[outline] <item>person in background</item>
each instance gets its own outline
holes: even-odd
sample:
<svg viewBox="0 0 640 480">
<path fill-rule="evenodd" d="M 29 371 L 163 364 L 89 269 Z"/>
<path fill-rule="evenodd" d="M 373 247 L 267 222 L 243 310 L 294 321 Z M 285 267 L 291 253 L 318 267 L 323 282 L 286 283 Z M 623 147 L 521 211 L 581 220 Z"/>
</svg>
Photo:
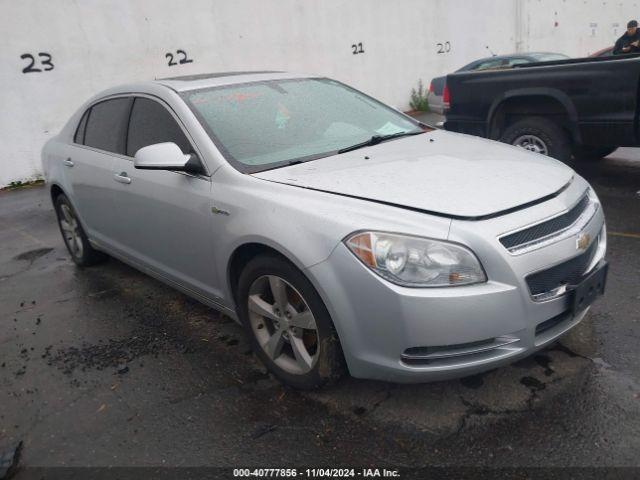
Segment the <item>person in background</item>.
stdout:
<svg viewBox="0 0 640 480">
<path fill-rule="evenodd" d="M 634 53 L 640 53 L 640 29 L 638 29 L 638 22 L 635 20 L 631 20 L 627 26 L 627 32 L 616 42 L 613 53 L 615 55 Z"/>
</svg>

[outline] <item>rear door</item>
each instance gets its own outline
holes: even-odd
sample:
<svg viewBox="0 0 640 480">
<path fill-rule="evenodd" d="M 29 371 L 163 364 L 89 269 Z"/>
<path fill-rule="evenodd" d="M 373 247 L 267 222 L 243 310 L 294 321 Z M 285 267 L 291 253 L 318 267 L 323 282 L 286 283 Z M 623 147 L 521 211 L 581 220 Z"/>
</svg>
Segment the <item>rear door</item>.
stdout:
<svg viewBox="0 0 640 480">
<path fill-rule="evenodd" d="M 116 157 L 124 153 L 124 138 L 126 131 L 126 124 L 132 99 L 124 97 L 118 97 L 101 101 L 95 104 L 84 113 L 74 137 L 74 143 L 69 150 L 69 155 L 63 161 L 71 186 L 72 203 L 78 212 L 89 237 L 102 243 L 111 244 L 113 235 L 113 208 L 111 191 L 113 163 Z"/>
<path fill-rule="evenodd" d="M 115 180 L 114 203 L 118 218 L 116 230 L 117 248 L 131 258 L 165 277 L 208 297 L 219 296 L 213 261 L 211 182 L 203 167 L 201 175 L 159 170 L 139 170 L 134 168 L 133 157 L 140 148 L 158 143 L 172 142 L 178 145 L 185 154 L 195 154 L 196 150 L 177 117 L 165 103 L 152 97 L 136 96 L 132 107 L 127 135 L 126 156 L 115 160 L 111 171 Z"/>
</svg>

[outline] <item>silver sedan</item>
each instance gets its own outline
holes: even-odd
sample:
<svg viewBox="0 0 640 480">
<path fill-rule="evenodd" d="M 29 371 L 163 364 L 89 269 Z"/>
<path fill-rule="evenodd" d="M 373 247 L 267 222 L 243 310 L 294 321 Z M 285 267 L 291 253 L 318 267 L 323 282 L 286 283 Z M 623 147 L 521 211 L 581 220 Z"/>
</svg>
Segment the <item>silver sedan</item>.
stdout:
<svg viewBox="0 0 640 480">
<path fill-rule="evenodd" d="M 352 376 L 398 382 L 421 382 L 464 376 L 512 362 L 551 343 L 582 320 L 592 302 L 603 292 L 606 278 L 604 217 L 600 202 L 587 182 L 562 163 L 521 149 L 478 138 L 434 130 L 335 80 L 274 72 L 256 72 L 190 76 L 122 86 L 101 93 L 85 103 L 43 150 L 43 163 L 63 238 L 74 261 L 82 268 L 114 256 L 238 320 L 246 330 L 257 355 L 277 378 L 297 388 L 314 388 L 338 377 L 346 368 Z"/>
</svg>

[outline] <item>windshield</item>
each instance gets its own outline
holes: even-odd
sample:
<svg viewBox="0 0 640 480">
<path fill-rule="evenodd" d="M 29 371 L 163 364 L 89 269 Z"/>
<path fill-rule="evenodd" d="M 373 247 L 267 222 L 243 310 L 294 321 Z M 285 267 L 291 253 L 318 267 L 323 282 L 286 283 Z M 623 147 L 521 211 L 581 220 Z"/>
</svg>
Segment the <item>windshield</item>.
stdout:
<svg viewBox="0 0 640 480">
<path fill-rule="evenodd" d="M 382 136 L 421 131 L 419 124 L 390 108 L 353 89 L 333 80 L 317 78 L 305 79 L 281 80 L 232 85 L 184 92 L 182 96 L 196 115 L 218 147 L 235 167 L 244 172 L 252 173 L 335 154 L 340 150 L 368 140 L 375 136 Z"/>
</svg>

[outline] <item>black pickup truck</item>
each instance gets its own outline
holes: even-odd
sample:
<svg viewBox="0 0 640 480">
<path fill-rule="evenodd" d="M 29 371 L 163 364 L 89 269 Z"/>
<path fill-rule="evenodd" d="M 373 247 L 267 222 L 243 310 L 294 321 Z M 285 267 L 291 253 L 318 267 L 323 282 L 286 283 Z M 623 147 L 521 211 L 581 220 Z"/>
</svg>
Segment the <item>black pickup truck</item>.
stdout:
<svg viewBox="0 0 640 480">
<path fill-rule="evenodd" d="M 444 125 L 447 130 L 480 136 L 516 145 L 566 161 L 575 158 L 602 158 L 621 146 L 640 147 L 640 54 L 615 57 L 576 59 L 526 64 L 506 70 L 456 73 L 447 77 L 451 106 Z"/>
</svg>

